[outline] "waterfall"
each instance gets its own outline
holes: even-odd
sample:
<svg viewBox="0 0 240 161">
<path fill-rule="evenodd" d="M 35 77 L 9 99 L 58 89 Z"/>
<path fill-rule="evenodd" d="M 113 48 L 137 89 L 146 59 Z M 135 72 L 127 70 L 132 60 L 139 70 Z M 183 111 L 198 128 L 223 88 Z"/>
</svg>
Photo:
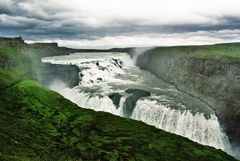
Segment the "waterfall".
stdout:
<svg viewBox="0 0 240 161">
<path fill-rule="evenodd" d="M 79 106 L 84 108 L 91 109 L 97 111 L 102 111 L 114 114 L 115 115 L 119 115 L 120 117 L 120 108 L 118 109 L 116 108 L 111 99 L 107 96 L 104 97 L 100 96 L 95 96 L 89 93 L 80 92 L 75 95 L 75 99 L 72 101 L 75 103 Z"/>
<path fill-rule="evenodd" d="M 212 110 L 205 110 L 209 107 L 198 100 L 181 92 L 164 82 L 147 72 L 139 69 L 134 64 L 126 53 L 78 53 L 73 55 L 44 58 L 41 60 L 46 63 L 59 64 L 75 64 L 81 69 L 79 86 L 77 86 L 71 89 L 58 84 L 49 86 L 52 89 L 58 92 L 68 99 L 75 103 L 79 106 L 84 108 L 112 113 L 112 114 L 124 117 L 124 111 L 127 107 L 131 109 L 130 118 L 141 121 L 160 129 L 183 136 L 199 143 L 221 149 L 231 154 L 231 147 L 227 137 L 222 129 L 216 116 Z M 130 88 L 139 88 L 150 93 L 156 97 L 148 97 L 139 95 L 137 96 L 132 93 L 127 93 L 126 90 Z M 113 93 L 118 93 L 118 101 L 114 104 L 112 99 L 109 96 Z M 206 111 L 209 117 L 205 117 Z M 127 100 L 131 102 L 127 105 Z"/>
<path fill-rule="evenodd" d="M 202 113 L 196 113 L 194 116 L 189 110 L 182 111 L 169 108 L 162 105 L 157 102 L 158 101 L 145 99 L 138 101 L 134 110 L 131 117 L 133 119 L 139 120 L 151 125 L 169 132 L 177 134 L 188 138 L 201 144 L 206 145 L 212 146 L 216 148 L 228 151 L 230 146 L 227 136 L 223 132 L 218 121 L 217 117 L 213 113 L 209 119 L 206 119 Z"/>
<path fill-rule="evenodd" d="M 211 114 L 211 117 L 207 119 L 203 113 L 199 113 L 193 114 L 188 110 L 178 110 L 172 109 L 163 105 L 159 103 L 155 100 L 151 100 L 147 98 L 138 100 L 130 118 L 141 121 L 160 129 L 183 136 L 201 144 L 211 146 L 225 151 L 231 153 L 231 147 L 228 139 L 221 127 L 215 114 Z M 124 117 L 123 113 L 124 103 L 127 97 L 121 97 L 118 108 L 114 105 L 111 99 L 107 96 L 95 96 L 90 93 L 79 92 L 75 88 L 75 92 L 71 94 L 62 92 L 63 96 L 75 103 L 79 106 L 84 108 L 91 109 L 97 111 L 102 111 L 112 113 L 112 114 Z M 69 92 L 72 90 L 66 90 Z"/>
</svg>

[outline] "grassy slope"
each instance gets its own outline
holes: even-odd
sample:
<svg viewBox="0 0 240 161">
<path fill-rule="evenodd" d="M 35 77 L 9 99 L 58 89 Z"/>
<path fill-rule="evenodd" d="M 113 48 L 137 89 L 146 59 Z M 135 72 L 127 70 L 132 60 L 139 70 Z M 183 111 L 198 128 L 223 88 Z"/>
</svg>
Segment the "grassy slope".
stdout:
<svg viewBox="0 0 240 161">
<path fill-rule="evenodd" d="M 122 159 L 123 160 L 144 160 L 148 161 L 152 160 L 187 161 L 219 161 L 223 160 L 230 161 L 234 159 L 227 155 L 222 151 L 200 145 L 182 137 L 162 131 L 137 121 L 122 118 L 101 112 L 96 112 L 89 110 L 80 108 L 75 105 L 56 93 L 40 86 L 35 82 L 27 80 L 12 87 L 1 93 L 0 105 L 0 159 L 5 160 L 67 160 L 67 158 L 71 160 L 82 158 L 84 160 L 95 160 L 99 159 L 112 160 Z"/>
<path fill-rule="evenodd" d="M 31 78 L 32 72 L 32 66 L 29 64 L 31 64 L 30 59 L 22 55 L 21 51 L 15 48 L 9 47 L 11 46 L 0 45 L 0 88 L 4 88 L 5 86 L 9 85 L 15 81 L 19 80 L 23 75 L 26 78 Z"/>
<path fill-rule="evenodd" d="M 42 87 L 36 82 L 29 80 L 24 80 L 13 85 L 12 82 L 16 82 L 23 73 L 31 73 L 32 69 L 28 58 L 23 56 L 19 50 L 9 47 L 1 46 L 1 62 L 0 83 L 3 88 L 12 83 L 12 86 L 0 91 L 0 160 L 34 160 L 52 160 L 95 160 L 99 159 L 104 160 L 136 160 L 189 161 L 230 161 L 234 159 L 223 152 L 212 148 L 200 145 L 182 137 L 165 132 L 137 121 L 122 118 L 101 112 L 96 112 L 78 107 L 61 96 L 54 92 Z M 12 62 L 17 62 L 7 68 L 5 62 Z M 23 78 L 25 79 L 32 78 L 30 74 Z M 11 75 L 6 78 L 5 72 Z"/>
<path fill-rule="evenodd" d="M 207 58 L 211 58 L 223 61 L 224 62 L 232 62 L 239 61 L 240 59 L 240 53 L 239 55 L 240 47 L 240 43 L 230 43 L 228 44 L 218 44 L 214 45 L 194 46 L 183 46 L 165 47 L 161 47 L 153 49 L 153 52 L 158 52 L 177 53 L 181 55 L 186 55 L 194 57 Z"/>
</svg>

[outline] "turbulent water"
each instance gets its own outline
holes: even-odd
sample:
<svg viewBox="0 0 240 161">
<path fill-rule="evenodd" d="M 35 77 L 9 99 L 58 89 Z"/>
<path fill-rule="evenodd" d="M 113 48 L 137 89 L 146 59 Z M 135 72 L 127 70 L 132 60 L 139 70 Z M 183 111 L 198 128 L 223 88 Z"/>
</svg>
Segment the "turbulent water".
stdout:
<svg viewBox="0 0 240 161">
<path fill-rule="evenodd" d="M 77 104 L 81 107 L 95 110 L 96 111 L 103 111 L 124 117 L 129 117 L 133 119 L 140 120 L 148 124 L 164 130 L 170 132 L 186 137 L 201 144 L 212 146 L 230 153 L 230 145 L 227 137 L 221 127 L 215 114 L 207 105 L 199 100 L 179 91 L 174 87 L 163 81 L 146 71 L 140 70 L 135 64 L 128 54 L 124 53 L 112 53 L 79 53 L 63 56 L 47 57 L 42 59 L 42 62 L 56 64 L 74 64 L 78 66 L 81 72 L 79 74 L 80 80 L 79 85 L 71 89 L 66 87 L 60 80 L 57 80 L 50 85 L 50 88 L 58 92 L 68 99 Z"/>
</svg>

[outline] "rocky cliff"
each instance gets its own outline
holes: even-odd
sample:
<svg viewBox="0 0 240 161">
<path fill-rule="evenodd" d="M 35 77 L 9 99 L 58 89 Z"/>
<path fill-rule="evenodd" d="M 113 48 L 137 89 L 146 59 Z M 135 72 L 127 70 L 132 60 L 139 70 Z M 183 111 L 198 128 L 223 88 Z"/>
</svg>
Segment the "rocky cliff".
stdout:
<svg viewBox="0 0 240 161">
<path fill-rule="evenodd" d="M 71 88 L 77 86 L 79 82 L 79 73 L 80 71 L 78 67 L 74 65 L 65 65 L 51 64 L 47 64 L 38 74 L 38 80 L 41 84 L 45 86 L 49 86 L 53 81 L 58 80 L 59 80 L 65 83 L 65 85 L 66 85 Z"/>
<path fill-rule="evenodd" d="M 0 45 L 0 87 L 4 87 L 0 91 L 0 160 L 7 161 L 12 161 L 27 160 L 36 161 L 49 160 L 53 161 L 60 160 L 67 160 L 71 161 L 82 160 L 142 160 L 154 161 L 156 160 L 167 161 L 173 160 L 184 161 L 237 161 L 235 159 L 224 152 L 210 147 L 201 145 L 180 136 L 169 133 L 145 124 L 141 122 L 122 118 L 103 112 L 97 112 L 79 107 L 58 94 L 48 89 L 43 87 L 36 82 L 37 78 L 36 74 L 40 73 L 47 68 L 39 59 L 43 55 L 53 54 L 60 50 L 58 47 L 49 45 L 39 49 L 33 49 L 31 45 L 23 44 L 19 46 L 12 46 L 9 44 Z M 62 67 L 58 70 L 68 71 L 68 68 Z M 136 93 L 136 90 L 130 90 L 129 93 Z M 53 69 L 54 73 L 58 72 Z"/>
<path fill-rule="evenodd" d="M 64 82 L 68 87 L 73 87 L 77 85 L 79 81 L 79 69 L 77 66 L 71 65 L 63 65 L 45 64 L 41 62 L 41 58 L 44 57 L 56 55 L 65 55 L 70 54 L 70 53 L 75 51 L 75 49 L 71 49 L 62 47 L 59 47 L 57 43 L 37 43 L 33 44 L 25 44 L 25 46 L 21 48 L 22 53 L 29 57 L 31 60 L 33 64 L 33 70 L 35 75 L 35 79 L 40 83 L 45 86 L 47 86 L 53 82 L 55 80 L 60 80 Z"/>
<path fill-rule="evenodd" d="M 23 37 L 14 37 L 12 38 L 0 37 L 0 44 L 3 45 L 8 45 L 13 47 L 20 46 L 26 43 L 24 41 L 22 38 Z"/>
<path fill-rule="evenodd" d="M 240 99 L 240 44 L 234 43 L 236 44 L 223 44 L 208 46 L 169 47 L 155 48 L 147 51 L 138 57 L 137 64 L 142 68 L 151 72 L 160 78 L 176 86 L 180 90 L 192 95 L 209 104 L 214 109 L 220 120 L 232 144 L 239 147 L 240 139 Z"/>
</svg>

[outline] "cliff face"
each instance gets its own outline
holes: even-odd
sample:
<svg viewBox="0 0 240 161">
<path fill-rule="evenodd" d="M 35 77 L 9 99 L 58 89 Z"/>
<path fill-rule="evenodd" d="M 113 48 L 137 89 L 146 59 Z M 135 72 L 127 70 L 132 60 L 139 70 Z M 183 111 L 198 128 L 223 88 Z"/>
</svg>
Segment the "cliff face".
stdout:
<svg viewBox="0 0 240 161">
<path fill-rule="evenodd" d="M 138 58 L 138 65 L 142 68 L 148 70 L 162 79 L 175 85 L 178 89 L 196 97 L 209 104 L 216 112 L 230 140 L 234 144 L 240 144 L 240 132 L 239 128 L 240 118 L 240 51 L 239 44 L 221 44 L 223 45 L 207 46 L 177 47 L 161 48 L 156 48 L 146 52 Z"/>
<path fill-rule="evenodd" d="M 0 90 L 4 89 L 8 87 L 25 78 L 32 79 L 33 77 L 33 72 L 31 64 L 31 60 L 27 57 L 23 56 L 23 55 L 19 49 L 15 48 L 14 48 L 9 45 L 4 44 L 4 45 L 0 43 Z"/>
<path fill-rule="evenodd" d="M 23 41 L 22 37 L 16 37 L 10 38 L 0 37 L 0 44 L 3 45 L 8 45 L 13 47 L 16 46 L 20 46 L 24 44 L 24 39 Z"/>
<path fill-rule="evenodd" d="M 41 58 L 47 56 L 59 55 L 68 54 L 75 50 L 71 49 L 58 47 L 57 43 L 46 43 L 26 44 L 20 36 L 15 38 L 0 38 L 0 72 L 3 76 L 0 79 L 0 89 L 3 89 L 7 87 L 11 86 L 20 81 L 26 78 L 30 78 L 36 80 L 43 85 L 47 86 L 56 79 L 61 80 L 70 87 L 75 87 L 78 83 L 79 77 L 78 75 L 79 71 L 78 67 L 70 65 L 54 65 L 41 63 Z"/>
<path fill-rule="evenodd" d="M 69 54 L 75 50 L 73 49 L 66 48 L 62 47 L 59 47 L 57 43 L 37 43 L 35 44 L 28 44 L 24 46 L 25 47 L 21 49 L 23 54 L 29 57 L 31 60 L 33 64 L 33 70 L 35 75 L 35 79 L 40 83 L 45 86 L 49 86 L 54 80 L 60 80 L 64 82 L 70 88 L 75 86 L 78 85 L 79 79 L 79 69 L 77 66 L 71 65 L 64 65 L 46 64 L 41 62 L 41 58 L 50 56 L 59 55 L 65 55 Z"/>
<path fill-rule="evenodd" d="M 47 64 L 38 74 L 38 78 L 40 83 L 45 86 L 49 86 L 54 80 L 60 80 L 64 82 L 67 86 L 71 88 L 77 86 L 79 82 L 79 73 L 80 71 L 78 67 L 73 65 L 65 65 L 51 64 Z"/>
<path fill-rule="evenodd" d="M 214 161 L 235 161 L 237 160 L 222 151 L 206 146 L 201 145 L 183 137 L 166 132 L 147 125 L 141 122 L 122 118 L 107 113 L 94 111 L 81 108 L 67 100 L 59 94 L 45 88 L 40 85 L 36 82 L 36 73 L 44 71 L 47 65 L 40 62 L 41 53 L 45 51 L 54 54 L 47 48 L 51 48 L 53 52 L 59 50 L 48 47 L 34 51 L 31 46 L 25 46 L 24 50 L 4 44 L 0 45 L 0 84 L 2 88 L 0 92 L 0 160 L 9 161 L 29 160 L 33 161 L 46 160 L 67 160 L 71 161 L 80 160 L 149 160 L 153 161 L 158 160 L 167 161 L 171 160 L 186 161 L 205 161 L 209 160 Z M 52 66 L 55 68 L 62 68 L 58 70 L 67 72 L 69 68 Z M 60 75 L 61 73 L 55 69 L 48 69 L 49 73 L 53 72 Z"/>
</svg>

